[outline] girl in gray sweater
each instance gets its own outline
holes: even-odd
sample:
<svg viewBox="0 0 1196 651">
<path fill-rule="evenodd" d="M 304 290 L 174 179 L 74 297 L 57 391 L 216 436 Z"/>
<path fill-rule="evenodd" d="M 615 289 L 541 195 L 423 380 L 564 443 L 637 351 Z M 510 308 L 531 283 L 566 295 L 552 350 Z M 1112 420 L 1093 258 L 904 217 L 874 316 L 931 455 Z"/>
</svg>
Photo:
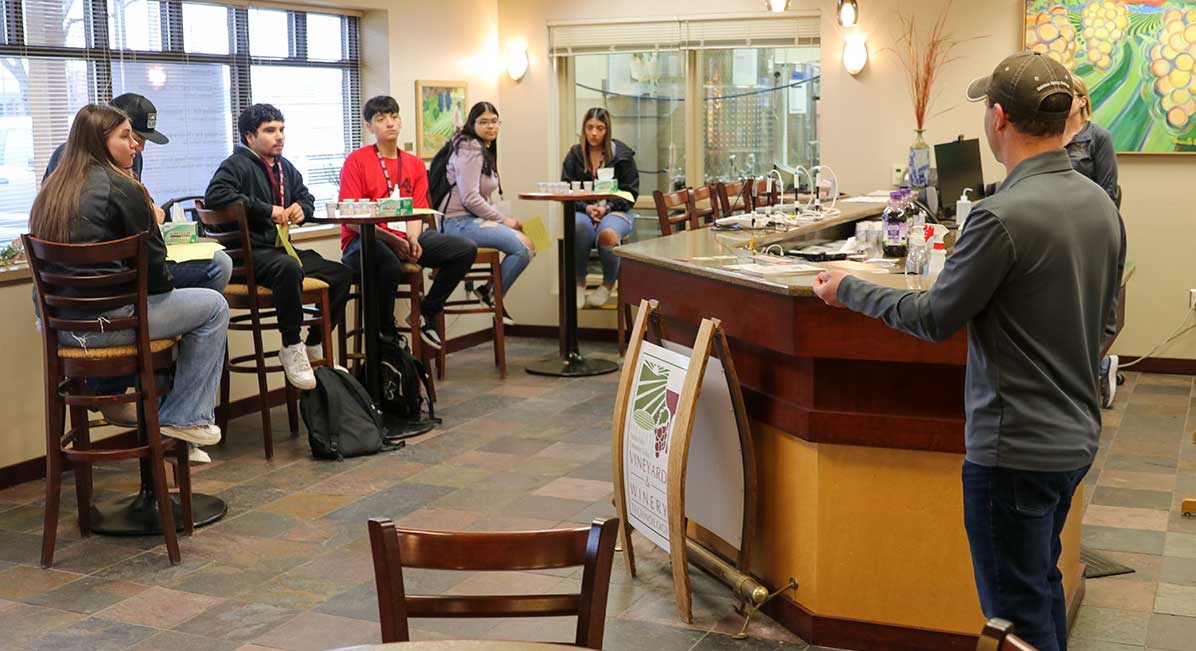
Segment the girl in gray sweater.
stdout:
<svg viewBox="0 0 1196 651">
<path fill-rule="evenodd" d="M 454 150 L 447 163 L 446 174 L 452 186 L 445 211 L 444 232 L 471 240 L 479 246 L 498 249 L 504 253 L 501 270 L 502 292 L 507 292 L 529 263 L 533 252 L 532 242 L 522 231 L 522 225 L 514 219 L 499 212 L 491 197 L 495 190 L 502 194 L 501 185 L 497 169 L 497 140 L 500 122 L 497 110 L 492 103 L 480 102 L 473 106 L 462 129 L 453 139 Z M 493 288 L 488 284 L 473 290 L 479 300 L 488 306 L 493 304 Z M 504 321 L 510 321 L 510 316 L 503 314 Z"/>
</svg>

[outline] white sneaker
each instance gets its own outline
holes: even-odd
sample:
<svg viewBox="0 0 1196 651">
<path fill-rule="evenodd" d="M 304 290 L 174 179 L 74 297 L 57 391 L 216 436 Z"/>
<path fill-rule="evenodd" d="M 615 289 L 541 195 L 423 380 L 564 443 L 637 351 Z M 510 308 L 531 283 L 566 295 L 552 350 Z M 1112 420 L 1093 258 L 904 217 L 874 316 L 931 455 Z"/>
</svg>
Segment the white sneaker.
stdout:
<svg viewBox="0 0 1196 651">
<path fill-rule="evenodd" d="M 317 386 L 315 377 L 305 347 L 301 342 L 293 345 L 282 347 L 279 352 L 279 356 L 287 381 L 296 388 L 303 390 L 313 390 Z"/>
<path fill-rule="evenodd" d="M 310 364 L 318 361 L 323 361 L 325 357 L 322 343 L 319 344 L 306 346 L 306 356 Z"/>
<path fill-rule="evenodd" d="M 610 289 L 603 285 L 599 285 L 595 290 L 590 293 L 586 300 L 586 305 L 592 307 L 601 307 L 605 305 L 610 296 Z"/>
<path fill-rule="evenodd" d="M 162 435 L 198 445 L 213 445 L 219 443 L 221 436 L 220 429 L 214 425 L 206 424 L 183 428 L 163 425 L 160 429 Z"/>
<path fill-rule="evenodd" d="M 1113 406 L 1117 387 L 1117 377 L 1119 365 L 1119 356 L 1110 354 L 1107 358 L 1109 363 L 1108 368 L 1101 378 L 1102 387 L 1101 385 L 1102 407 L 1109 410 Z"/>
<path fill-rule="evenodd" d="M 584 287 L 578 287 L 576 295 L 576 306 L 578 310 L 582 309 L 586 306 L 587 302 L 586 291 Z"/>
<path fill-rule="evenodd" d="M 194 445 L 189 444 L 188 451 L 188 461 L 190 465 L 195 465 L 211 463 L 211 457 L 199 447 Z M 171 455 L 166 461 L 177 465 L 177 457 Z"/>
</svg>

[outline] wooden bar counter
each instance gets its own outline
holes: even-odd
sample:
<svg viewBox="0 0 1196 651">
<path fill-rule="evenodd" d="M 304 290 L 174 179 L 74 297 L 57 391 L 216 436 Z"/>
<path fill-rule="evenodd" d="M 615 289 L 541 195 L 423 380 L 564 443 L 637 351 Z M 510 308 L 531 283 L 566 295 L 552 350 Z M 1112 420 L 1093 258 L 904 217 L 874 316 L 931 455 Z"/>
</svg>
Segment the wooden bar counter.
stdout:
<svg viewBox="0 0 1196 651">
<path fill-rule="evenodd" d="M 869 651 L 892 649 L 972 649 L 983 625 L 963 523 L 961 477 L 964 447 L 964 376 L 967 344 L 964 330 L 942 344 L 928 343 L 888 328 L 880 322 L 846 310 L 828 308 L 812 294 L 813 275 L 751 277 L 721 270 L 748 236 L 703 229 L 621 246 L 620 301 L 634 306 L 642 299 L 658 299 L 667 338 L 690 345 L 702 317 L 721 319 L 744 392 L 756 444 L 760 494 L 752 572 L 773 590 L 794 577 L 800 583 L 795 600 L 790 593 L 773 601 L 769 613 L 811 644 Z M 1073 615 L 1083 595 L 1083 569 L 1079 556 L 1082 497 L 1078 491 L 1063 538 L 1064 550 L 1060 564 Z M 866 274 L 870 281 L 905 288 L 903 275 Z"/>
</svg>

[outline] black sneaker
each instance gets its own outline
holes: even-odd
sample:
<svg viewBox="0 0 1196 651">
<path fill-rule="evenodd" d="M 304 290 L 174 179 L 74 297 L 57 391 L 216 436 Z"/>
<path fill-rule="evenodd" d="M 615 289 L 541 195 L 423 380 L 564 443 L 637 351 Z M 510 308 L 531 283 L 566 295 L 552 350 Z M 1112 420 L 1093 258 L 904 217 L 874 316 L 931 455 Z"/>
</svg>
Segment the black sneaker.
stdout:
<svg viewBox="0 0 1196 651">
<path fill-rule="evenodd" d="M 480 303 L 492 309 L 494 308 L 494 304 L 490 285 L 488 284 L 476 288 L 472 291 L 474 295 Z M 504 305 L 502 312 L 502 318 L 504 325 L 511 326 L 516 324 L 513 318 L 512 318 Z"/>
<path fill-rule="evenodd" d="M 421 341 L 434 350 L 441 350 L 443 343 L 439 333 L 430 319 L 426 315 L 421 315 L 418 328 Z M 410 326 L 410 315 L 407 322 Z"/>
</svg>

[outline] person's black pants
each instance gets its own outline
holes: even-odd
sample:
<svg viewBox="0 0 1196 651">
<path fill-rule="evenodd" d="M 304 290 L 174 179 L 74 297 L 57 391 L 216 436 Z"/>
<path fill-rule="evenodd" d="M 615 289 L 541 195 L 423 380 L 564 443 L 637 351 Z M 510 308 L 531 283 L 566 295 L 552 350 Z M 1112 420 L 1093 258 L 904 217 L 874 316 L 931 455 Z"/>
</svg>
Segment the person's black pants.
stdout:
<svg viewBox="0 0 1196 651">
<path fill-rule="evenodd" d="M 255 247 L 252 252 L 257 283 L 271 289 L 283 345 L 290 346 L 300 342 L 300 325 L 303 320 L 301 291 L 304 276 L 325 281 L 329 286 L 330 318 L 333 325 L 338 324 L 344 311 L 353 277 L 352 271 L 341 263 L 328 260 L 313 251 L 296 249 L 299 260 L 289 256 L 283 248 Z M 306 344 L 311 345 L 321 344 L 323 340 L 321 328 L 313 326 L 309 330 Z"/>
<path fill-rule="evenodd" d="M 430 321 L 443 310 L 445 302 L 472 266 L 476 256 L 477 246 L 470 240 L 433 231 L 423 231 L 418 238 L 423 251 L 418 264 L 424 267 L 438 269 L 435 280 L 420 302 L 421 314 Z M 390 247 L 379 239 L 376 246 L 374 278 L 381 296 L 380 307 L 383 316 L 381 326 L 386 333 L 393 334 L 395 297 L 402 275 L 402 261 Z M 343 263 L 353 270 L 360 270 L 360 236 L 351 241 L 345 249 L 342 258 Z"/>
<path fill-rule="evenodd" d="M 962 470 L 964 522 L 971 552 L 979 601 L 985 618 L 1000 617 L 1013 623 L 1017 635 L 1041 651 L 1067 651 L 1067 607 L 1058 563 L 1062 549 L 1060 536 L 1065 524 L 1076 488 L 1088 471 L 1088 467 L 1065 472 L 1040 472 L 983 466 L 965 461 Z"/>
</svg>

